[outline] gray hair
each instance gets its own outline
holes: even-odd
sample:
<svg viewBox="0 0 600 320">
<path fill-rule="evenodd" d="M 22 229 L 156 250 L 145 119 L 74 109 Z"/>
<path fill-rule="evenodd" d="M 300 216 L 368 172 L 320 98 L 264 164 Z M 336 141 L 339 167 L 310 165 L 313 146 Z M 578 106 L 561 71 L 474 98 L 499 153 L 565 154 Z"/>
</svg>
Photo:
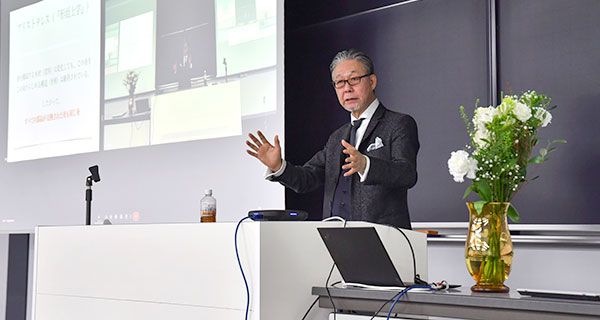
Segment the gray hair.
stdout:
<svg viewBox="0 0 600 320">
<path fill-rule="evenodd" d="M 337 66 L 340 62 L 347 60 L 356 60 L 364 66 L 368 74 L 374 74 L 374 66 L 372 60 L 364 53 L 358 50 L 354 49 L 349 49 L 338 52 L 331 62 L 329 69 L 331 74 Z"/>
</svg>

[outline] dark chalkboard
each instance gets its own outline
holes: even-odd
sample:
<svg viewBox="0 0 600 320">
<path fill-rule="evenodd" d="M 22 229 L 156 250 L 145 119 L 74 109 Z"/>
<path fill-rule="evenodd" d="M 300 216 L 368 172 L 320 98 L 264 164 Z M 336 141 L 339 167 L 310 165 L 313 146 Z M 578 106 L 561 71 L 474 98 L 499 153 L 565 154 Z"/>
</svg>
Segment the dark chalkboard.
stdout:
<svg viewBox="0 0 600 320">
<path fill-rule="evenodd" d="M 303 163 L 322 147 L 330 133 L 348 120 L 348 115 L 338 104 L 330 84 L 328 64 L 338 50 L 353 47 L 365 51 L 372 57 L 379 80 L 377 95 L 386 107 L 412 115 L 418 123 L 421 146 L 418 160 L 419 182 L 408 194 L 412 222 L 467 222 L 467 214 L 462 195 L 467 185 L 453 182 L 447 170 L 447 160 L 451 151 L 463 148 L 468 138 L 458 112 L 458 105 L 464 105 L 469 111 L 473 110 L 476 98 L 483 104 L 491 104 L 494 99 L 488 85 L 494 74 L 490 72 L 491 39 L 487 35 L 492 1 L 466 0 L 449 1 L 437 0 L 423 0 L 399 5 L 388 5 L 376 10 L 371 9 L 286 31 L 286 159 L 297 164 Z M 515 0 L 511 1 L 496 1 L 497 49 L 499 91 L 515 93 L 525 89 L 536 89 L 552 97 L 561 107 L 555 111 L 553 124 L 541 133 L 542 139 L 565 138 L 570 142 L 553 154 L 549 162 L 530 173 L 542 177 L 525 186 L 513 201 L 521 213 L 523 223 L 542 224 L 600 224 L 597 183 L 600 179 L 600 169 L 594 168 L 600 157 L 600 131 L 594 121 L 599 118 L 600 82 L 600 1 Z M 306 209 L 314 219 L 320 218 L 322 190 L 306 195 L 297 195 L 290 191 L 286 193 L 287 206 Z"/>
<path fill-rule="evenodd" d="M 532 89 L 546 93 L 558 107 L 553 112 L 552 125 L 540 131 L 542 145 L 551 139 L 564 138 L 569 142 L 554 153 L 549 161 L 531 171 L 531 176 L 540 175 L 539 179 L 522 188 L 514 202 L 522 214 L 524 223 L 600 224 L 600 167 L 600 127 L 598 123 L 600 116 L 600 1 L 594 0 L 573 1 L 563 0 L 499 0 L 498 12 L 499 84 L 502 91 L 509 93 Z"/>
</svg>

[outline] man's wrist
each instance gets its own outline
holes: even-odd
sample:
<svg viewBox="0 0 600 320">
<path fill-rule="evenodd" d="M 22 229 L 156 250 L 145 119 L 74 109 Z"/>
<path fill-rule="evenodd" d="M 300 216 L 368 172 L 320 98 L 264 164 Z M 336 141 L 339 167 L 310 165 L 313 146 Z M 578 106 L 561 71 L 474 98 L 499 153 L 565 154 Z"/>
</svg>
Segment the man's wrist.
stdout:
<svg viewBox="0 0 600 320">
<path fill-rule="evenodd" d="M 286 166 L 286 161 L 282 159 L 281 167 L 276 171 L 273 171 L 269 168 L 267 168 L 267 173 L 266 171 L 265 178 L 268 180 L 270 180 L 281 175 L 282 175 L 285 170 Z"/>
<path fill-rule="evenodd" d="M 364 182 L 366 180 L 370 167 L 370 159 L 368 156 L 364 155 L 363 155 L 366 161 L 365 168 L 364 167 L 363 173 L 358 173 L 360 178 L 360 182 Z"/>
<path fill-rule="evenodd" d="M 274 173 L 280 171 L 283 165 L 283 159 L 281 159 L 279 164 L 277 165 L 275 169 L 271 168 L 269 168 L 270 171 Z"/>
</svg>

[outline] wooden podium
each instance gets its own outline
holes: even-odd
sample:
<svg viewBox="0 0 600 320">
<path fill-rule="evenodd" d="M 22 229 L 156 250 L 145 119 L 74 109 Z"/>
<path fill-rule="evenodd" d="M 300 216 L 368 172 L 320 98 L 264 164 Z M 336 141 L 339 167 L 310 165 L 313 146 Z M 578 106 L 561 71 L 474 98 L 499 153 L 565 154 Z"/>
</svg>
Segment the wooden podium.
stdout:
<svg viewBox="0 0 600 320">
<path fill-rule="evenodd" d="M 169 224 L 39 227 L 36 231 L 33 302 L 33 320 L 59 319 L 63 320 L 172 319 L 245 319 L 246 292 L 235 254 L 234 243 L 235 223 L 199 223 L 195 224 Z M 315 297 L 311 293 L 312 286 L 324 286 L 332 261 L 317 231 L 317 227 L 342 227 L 342 222 L 262 222 L 244 221 L 238 231 L 238 246 L 242 265 L 249 283 L 251 298 L 249 319 L 258 320 L 300 319 Z M 411 279 L 413 274 L 410 250 L 403 236 L 393 228 L 361 222 L 349 222 L 347 227 L 375 226 L 394 263 L 403 279 Z M 418 272 L 427 280 L 426 235 L 410 231 L 405 231 L 415 249 Z M 310 319 L 326 319 L 328 310 L 312 310 Z M 336 270 L 331 282 L 341 278 Z"/>
</svg>

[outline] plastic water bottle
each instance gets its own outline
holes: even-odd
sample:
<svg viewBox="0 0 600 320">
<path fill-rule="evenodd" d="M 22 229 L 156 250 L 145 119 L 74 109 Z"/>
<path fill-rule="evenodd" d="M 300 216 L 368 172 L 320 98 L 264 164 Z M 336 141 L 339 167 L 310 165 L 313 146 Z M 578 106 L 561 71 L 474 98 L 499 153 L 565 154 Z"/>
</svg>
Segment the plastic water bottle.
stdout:
<svg viewBox="0 0 600 320">
<path fill-rule="evenodd" d="M 201 222 L 216 222 L 216 199 L 212 195 L 212 189 L 205 190 L 205 196 L 201 200 Z"/>
</svg>

